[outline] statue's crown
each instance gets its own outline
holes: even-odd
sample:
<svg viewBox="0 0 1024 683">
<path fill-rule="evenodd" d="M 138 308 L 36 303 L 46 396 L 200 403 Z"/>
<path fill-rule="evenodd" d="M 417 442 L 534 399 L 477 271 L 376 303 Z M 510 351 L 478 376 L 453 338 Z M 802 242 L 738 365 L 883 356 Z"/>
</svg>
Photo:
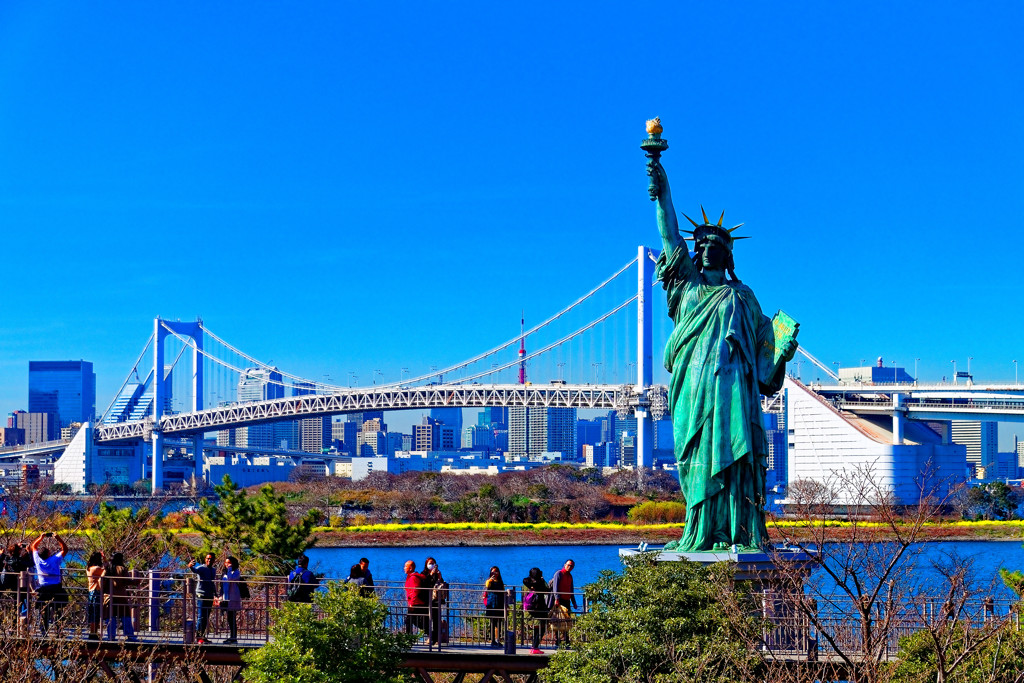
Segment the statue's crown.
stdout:
<svg viewBox="0 0 1024 683">
<path fill-rule="evenodd" d="M 744 224 L 742 223 L 728 229 L 722 227 L 724 216 L 724 210 L 716 224 L 711 224 L 707 216 L 703 206 L 700 207 L 704 223 L 700 224 L 696 222 L 684 213 L 683 215 L 694 227 L 694 231 L 683 231 L 692 236 L 684 238 L 693 241 L 696 247 L 712 242 L 719 243 L 731 252 L 735 240 L 748 238 L 748 236 L 733 236 L 733 232 Z"/>
</svg>

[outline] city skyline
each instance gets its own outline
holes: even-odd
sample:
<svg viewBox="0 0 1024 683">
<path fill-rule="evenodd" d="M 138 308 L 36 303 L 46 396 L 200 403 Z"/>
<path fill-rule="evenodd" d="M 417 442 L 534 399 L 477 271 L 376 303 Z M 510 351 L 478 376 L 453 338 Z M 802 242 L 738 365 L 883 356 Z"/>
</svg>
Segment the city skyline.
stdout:
<svg viewBox="0 0 1024 683">
<path fill-rule="evenodd" d="M 404 367 L 415 373 L 461 359 L 515 335 L 523 308 L 529 321 L 546 317 L 627 261 L 641 244 L 659 246 L 639 148 L 644 119 L 660 114 L 671 146 L 664 158 L 679 210 L 721 212 L 755 237 L 737 247 L 737 275 L 755 288 L 767 313 L 782 307 L 801 323 L 800 341 L 826 364 L 847 367 L 881 356 L 933 382 L 969 366 L 979 380 L 1013 381 L 1024 324 L 1013 312 L 1012 296 L 1024 283 L 1015 263 L 1024 141 L 1015 120 L 1024 96 L 1015 85 L 1024 58 L 1012 46 L 1024 9 L 999 2 L 976 14 L 956 6 L 759 7 L 665 6 L 650 18 L 628 10 L 578 5 L 568 28 L 540 7 L 400 7 L 382 32 L 364 30 L 383 18 L 371 8 L 322 4 L 286 8 L 162 7 L 51 8 L 26 4 L 1 7 L 0 82 L 8 96 L 0 112 L 0 195 L 7 303 L 0 332 L 0 411 L 26 410 L 28 361 L 85 359 L 94 363 L 98 412 L 113 398 L 158 315 L 185 320 L 201 315 L 211 328 L 256 356 L 302 376 L 398 380 Z M 411 307 L 429 301 L 430 326 L 402 329 Z M 965 241 L 980 222 L 989 251 Z"/>
</svg>

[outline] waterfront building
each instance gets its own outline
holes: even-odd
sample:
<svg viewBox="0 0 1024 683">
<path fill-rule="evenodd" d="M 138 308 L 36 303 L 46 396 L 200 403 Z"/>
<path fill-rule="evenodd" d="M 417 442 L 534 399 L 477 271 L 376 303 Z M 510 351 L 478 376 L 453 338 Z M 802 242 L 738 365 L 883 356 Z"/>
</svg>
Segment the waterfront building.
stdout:
<svg viewBox="0 0 1024 683">
<path fill-rule="evenodd" d="M 998 446 L 997 423 L 993 422 L 971 421 L 952 421 L 950 438 L 953 443 L 961 444 L 966 447 L 967 461 L 973 469 L 973 477 L 981 479 L 988 478 L 985 472 L 986 468 L 990 468 L 996 461 Z"/>
<path fill-rule="evenodd" d="M 952 487 L 966 479 L 968 468 L 964 445 L 944 443 L 940 435 L 921 422 L 904 419 L 902 440 L 894 444 L 893 418 L 889 416 L 861 417 L 837 409 L 791 377 L 784 381 L 788 460 L 788 488 L 784 505 L 794 503 L 794 487 L 797 482 L 812 481 L 837 493 L 836 503 L 846 505 L 871 505 L 874 501 L 863 496 L 863 485 L 868 477 L 877 490 L 894 494 L 897 504 L 912 505 L 919 503 L 922 482 L 941 499 Z"/>
<path fill-rule="evenodd" d="M 49 439 L 55 438 L 59 428 L 68 426 L 74 422 L 85 422 L 94 420 L 96 409 L 96 377 L 91 362 L 80 360 L 70 361 L 29 361 L 29 388 L 28 413 L 48 413 L 53 415 L 53 432 Z"/>
<path fill-rule="evenodd" d="M 234 454 L 230 455 L 211 455 L 204 458 L 203 471 L 206 481 L 220 483 L 226 473 L 241 488 L 274 481 L 287 481 L 296 467 L 295 461 L 292 457 L 276 456 L 252 456 L 244 454 Z"/>
<path fill-rule="evenodd" d="M 330 416 L 301 419 L 297 423 L 297 441 L 293 441 L 289 444 L 288 448 L 297 448 L 302 451 L 310 453 L 321 453 L 325 447 L 329 447 L 332 440 L 332 429 Z M 292 385 L 292 396 L 312 395 L 316 393 L 316 387 L 315 383 L 304 381 L 294 381 Z"/>
</svg>

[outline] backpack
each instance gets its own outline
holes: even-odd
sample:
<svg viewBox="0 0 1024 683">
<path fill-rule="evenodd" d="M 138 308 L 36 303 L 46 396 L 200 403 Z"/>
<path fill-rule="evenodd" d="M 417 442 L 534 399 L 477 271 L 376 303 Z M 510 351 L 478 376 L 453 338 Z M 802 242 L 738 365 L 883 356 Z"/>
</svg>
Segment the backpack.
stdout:
<svg viewBox="0 0 1024 683">
<path fill-rule="evenodd" d="M 547 609 L 544 596 L 542 593 L 535 591 L 531 591 L 526 594 L 523 605 L 525 610 L 529 612 L 546 612 Z"/>
<path fill-rule="evenodd" d="M 314 580 L 312 573 L 307 570 L 301 570 L 295 574 L 289 582 L 286 594 L 286 600 L 292 602 L 302 602 L 307 601 L 312 592 L 316 588 L 312 585 Z M 308 580 L 304 579 L 308 576 Z"/>
<path fill-rule="evenodd" d="M 240 577 L 237 583 L 238 583 L 239 595 L 241 600 L 247 600 L 251 598 L 250 590 L 245 579 L 242 577 Z"/>
</svg>

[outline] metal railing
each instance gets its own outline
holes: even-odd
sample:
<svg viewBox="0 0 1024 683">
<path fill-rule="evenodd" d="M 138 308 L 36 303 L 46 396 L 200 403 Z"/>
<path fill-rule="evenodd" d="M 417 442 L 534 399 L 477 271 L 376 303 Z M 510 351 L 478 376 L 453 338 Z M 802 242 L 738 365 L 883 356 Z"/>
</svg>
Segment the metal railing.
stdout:
<svg viewBox="0 0 1024 683">
<path fill-rule="evenodd" d="M 17 609 L 19 617 L 17 628 L 19 637 L 134 639 L 148 642 L 195 643 L 202 637 L 206 643 L 221 644 L 229 635 L 229 612 L 223 603 L 197 595 L 197 577 L 189 572 L 134 571 L 120 581 L 116 594 L 111 594 L 109 577 L 100 580 L 97 591 L 89 591 L 85 569 L 65 568 L 59 591 L 35 587 L 33 572 L 21 572 L 16 590 L 0 592 L 0 610 Z M 532 647 L 535 630 L 540 633 L 540 647 L 554 647 L 564 641 L 569 622 L 564 619 L 534 616 L 525 612 L 516 587 L 501 591 L 498 606 L 487 609 L 484 584 L 450 583 L 440 599 L 434 598 L 430 589 L 420 588 L 428 597 L 426 606 L 409 606 L 404 583 L 382 582 L 370 587 L 356 587 L 365 596 L 374 597 L 387 608 L 386 626 L 393 631 L 417 634 L 419 644 L 432 650 L 454 647 L 469 648 L 492 648 L 496 641 L 509 654 L 521 647 Z M 234 612 L 237 629 L 236 637 L 238 646 L 258 647 L 269 639 L 275 611 L 287 602 L 287 577 L 243 576 L 249 595 Z M 574 593 L 576 604 L 585 612 L 589 608 L 581 592 Z M 205 632 L 200 631 L 200 610 L 209 610 Z M 322 617 L 318 607 L 312 606 L 313 618 Z M 321 580 L 320 589 L 332 578 Z M 543 594 L 550 605 L 552 596 Z"/>
</svg>

